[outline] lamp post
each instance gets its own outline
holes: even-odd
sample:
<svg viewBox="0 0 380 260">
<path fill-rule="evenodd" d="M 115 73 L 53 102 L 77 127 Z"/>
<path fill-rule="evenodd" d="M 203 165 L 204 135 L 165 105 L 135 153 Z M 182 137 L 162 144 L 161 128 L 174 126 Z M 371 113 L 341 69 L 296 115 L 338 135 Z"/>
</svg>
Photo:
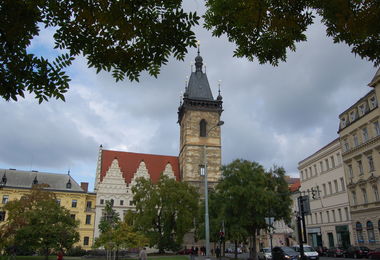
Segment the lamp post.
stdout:
<svg viewBox="0 0 380 260">
<path fill-rule="evenodd" d="M 208 201 L 208 180 L 207 159 L 207 147 L 205 143 L 203 146 L 204 155 L 203 162 L 204 162 L 203 169 L 203 174 L 201 170 L 201 175 L 205 175 L 204 176 L 204 180 L 205 198 L 205 234 L 206 254 L 206 258 L 210 258 L 210 237 L 209 222 Z M 206 136 L 208 136 L 209 132 L 215 128 L 220 126 L 224 124 L 224 121 L 219 121 L 216 125 L 212 127 L 207 131 Z"/>
</svg>

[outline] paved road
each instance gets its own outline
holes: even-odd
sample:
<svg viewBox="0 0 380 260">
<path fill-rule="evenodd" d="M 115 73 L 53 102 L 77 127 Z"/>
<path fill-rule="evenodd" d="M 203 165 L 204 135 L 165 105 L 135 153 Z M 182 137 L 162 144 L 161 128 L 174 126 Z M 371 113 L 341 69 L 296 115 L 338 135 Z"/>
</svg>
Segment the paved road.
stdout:
<svg viewBox="0 0 380 260">
<path fill-rule="evenodd" d="M 348 259 L 346 260 L 352 259 L 354 258 L 348 258 L 336 257 L 338 258 L 330 257 L 321 257 L 318 259 L 323 260 L 343 260 Z M 248 259 L 249 255 L 248 253 L 241 253 L 243 254 L 238 254 L 238 259 Z M 235 257 L 234 256 L 234 254 L 226 253 L 226 257 L 231 258 Z M 361 258 L 361 259 L 366 260 L 365 258 Z M 201 260 L 200 258 L 199 260 Z"/>
</svg>

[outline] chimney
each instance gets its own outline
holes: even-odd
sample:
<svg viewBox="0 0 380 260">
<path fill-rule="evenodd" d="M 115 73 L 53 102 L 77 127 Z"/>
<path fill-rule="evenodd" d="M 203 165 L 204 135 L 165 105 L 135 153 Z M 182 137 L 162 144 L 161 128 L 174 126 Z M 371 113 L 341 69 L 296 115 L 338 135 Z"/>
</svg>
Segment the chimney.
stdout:
<svg viewBox="0 0 380 260">
<path fill-rule="evenodd" d="M 81 182 L 80 185 L 82 189 L 86 192 L 88 192 L 88 187 L 89 183 L 87 182 Z"/>
</svg>

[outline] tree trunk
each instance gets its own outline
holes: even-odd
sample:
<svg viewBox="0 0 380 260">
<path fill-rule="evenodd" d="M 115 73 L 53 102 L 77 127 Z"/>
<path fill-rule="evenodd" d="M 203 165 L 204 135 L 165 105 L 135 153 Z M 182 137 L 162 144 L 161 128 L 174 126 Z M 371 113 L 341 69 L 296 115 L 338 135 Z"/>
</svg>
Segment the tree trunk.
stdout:
<svg viewBox="0 0 380 260">
<path fill-rule="evenodd" d="M 49 254 L 49 249 L 47 248 L 45 248 L 44 252 L 45 250 L 45 260 L 48 260 Z"/>
<path fill-rule="evenodd" d="M 257 260 L 257 248 L 256 241 L 257 233 L 257 229 L 255 228 L 253 228 L 252 243 L 252 258 L 253 260 Z"/>
<path fill-rule="evenodd" d="M 234 251 L 234 256 L 236 260 L 238 258 L 237 245 L 237 240 L 234 240 L 234 248 L 235 246 Z"/>
</svg>

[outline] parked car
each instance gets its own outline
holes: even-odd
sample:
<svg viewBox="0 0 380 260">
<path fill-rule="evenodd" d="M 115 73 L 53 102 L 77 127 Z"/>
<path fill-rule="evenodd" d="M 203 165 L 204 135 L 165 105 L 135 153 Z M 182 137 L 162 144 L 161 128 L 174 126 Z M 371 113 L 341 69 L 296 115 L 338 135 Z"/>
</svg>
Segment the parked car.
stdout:
<svg viewBox="0 0 380 260">
<path fill-rule="evenodd" d="M 368 254 L 368 258 L 371 259 L 380 259 L 380 248 L 376 248 L 375 250 L 369 252 Z"/>
<path fill-rule="evenodd" d="M 271 249 L 269 248 L 262 248 L 258 253 L 258 259 L 261 260 L 271 260 L 272 258 Z"/>
<path fill-rule="evenodd" d="M 319 258 L 319 253 L 312 247 L 308 245 L 303 245 L 304 252 L 307 259 L 314 260 L 318 260 Z M 296 252 L 300 253 L 300 249 L 299 245 L 294 245 L 296 246 L 292 246 L 292 247 Z"/>
<path fill-rule="evenodd" d="M 330 248 L 329 248 L 326 254 L 327 256 L 334 257 L 344 257 L 346 254 L 346 250 L 342 247 L 332 247 Z"/>
<path fill-rule="evenodd" d="M 272 260 L 298 260 L 299 256 L 299 253 L 292 249 L 292 248 L 284 246 L 280 247 L 274 247 L 272 250 Z"/>
<path fill-rule="evenodd" d="M 177 252 L 178 255 L 190 255 L 191 253 L 191 247 L 190 249 L 184 248 L 186 249 L 183 249 Z"/>
<path fill-rule="evenodd" d="M 368 252 L 369 254 L 370 250 L 368 247 L 362 246 L 351 246 L 347 249 L 346 253 L 346 257 L 361 258 L 363 257 L 366 258 L 368 257 Z"/>
<path fill-rule="evenodd" d="M 327 253 L 328 249 L 329 248 L 320 246 L 314 249 L 316 249 L 316 250 L 319 254 L 319 256 L 325 256 Z"/>
</svg>

